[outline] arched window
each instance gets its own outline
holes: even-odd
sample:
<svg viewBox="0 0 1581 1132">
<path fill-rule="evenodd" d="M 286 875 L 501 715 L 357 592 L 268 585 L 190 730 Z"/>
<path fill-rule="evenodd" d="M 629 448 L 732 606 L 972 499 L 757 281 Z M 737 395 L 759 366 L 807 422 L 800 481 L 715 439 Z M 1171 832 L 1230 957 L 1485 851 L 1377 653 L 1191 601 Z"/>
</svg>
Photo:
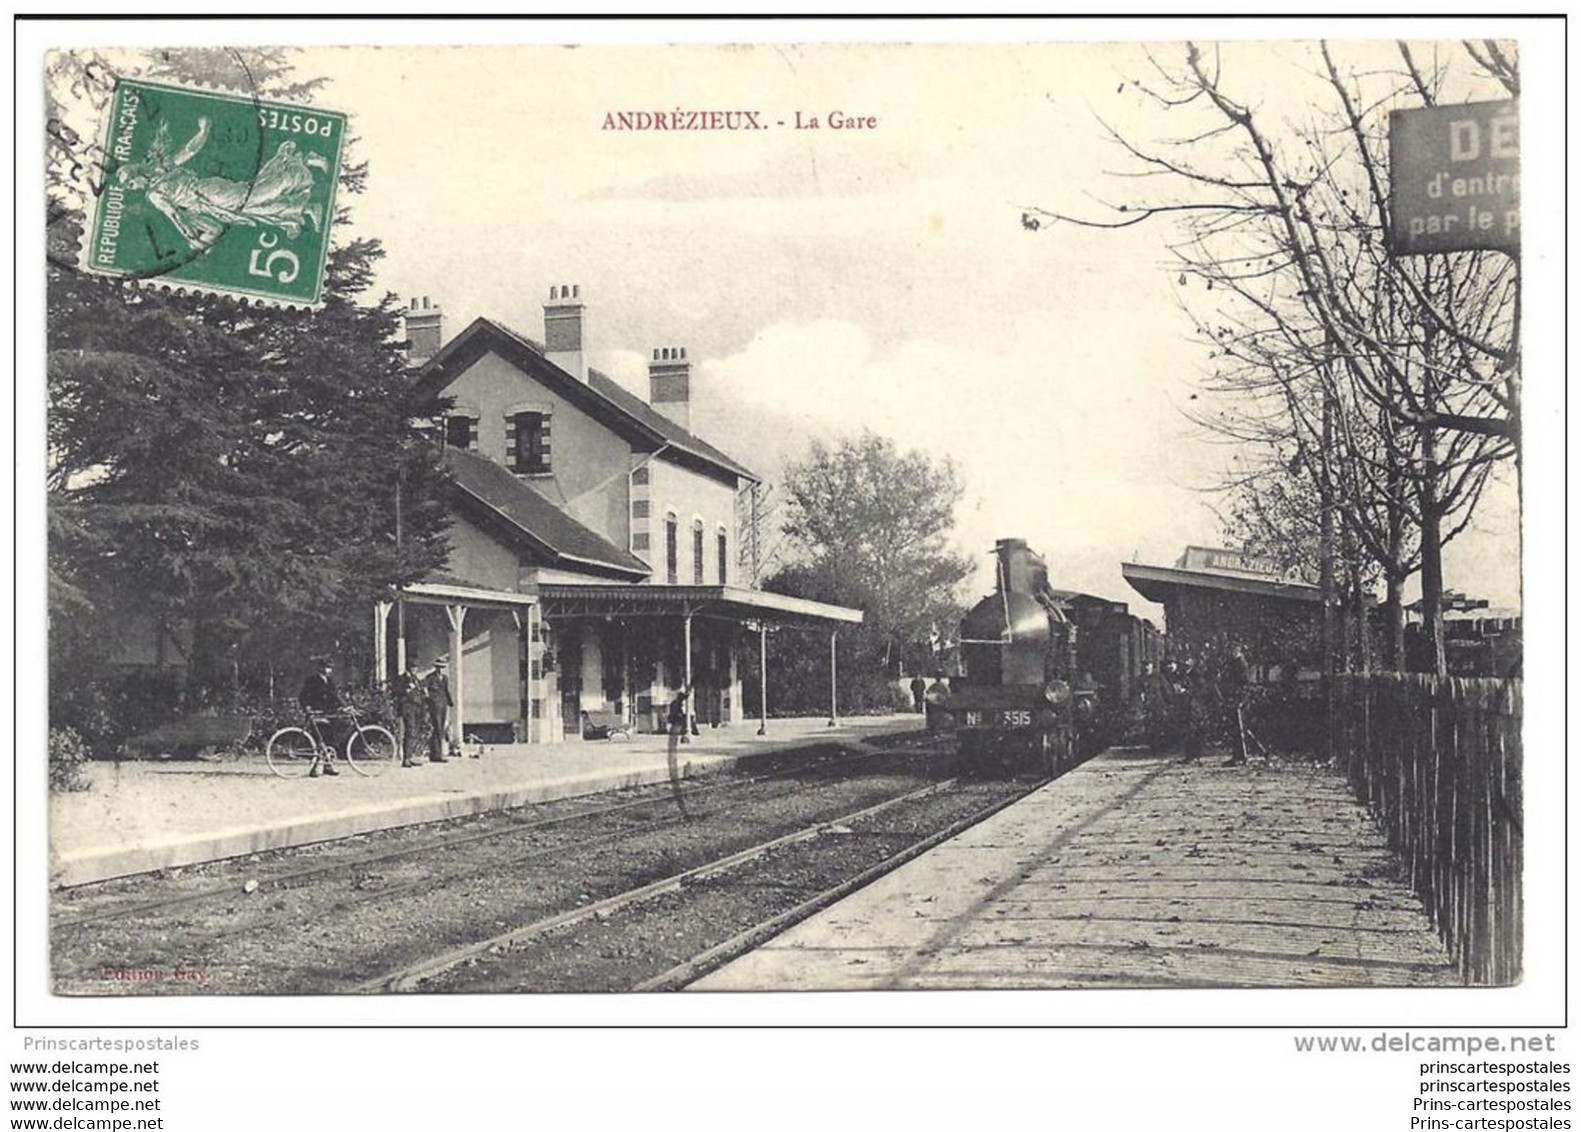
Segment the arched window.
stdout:
<svg viewBox="0 0 1581 1132">
<path fill-rule="evenodd" d="M 678 568 L 678 519 L 674 511 L 666 513 L 665 524 L 666 554 L 666 575 L 667 583 L 673 585 L 678 584 L 679 577 Z"/>
<path fill-rule="evenodd" d="M 705 542 L 704 535 L 704 525 L 702 519 L 695 519 L 693 523 L 692 535 L 693 551 L 693 585 L 704 585 Z"/>
<path fill-rule="evenodd" d="M 718 580 L 720 585 L 728 584 L 729 575 L 728 566 L 728 541 L 727 532 L 721 527 L 717 530 L 716 541 Z"/>
</svg>

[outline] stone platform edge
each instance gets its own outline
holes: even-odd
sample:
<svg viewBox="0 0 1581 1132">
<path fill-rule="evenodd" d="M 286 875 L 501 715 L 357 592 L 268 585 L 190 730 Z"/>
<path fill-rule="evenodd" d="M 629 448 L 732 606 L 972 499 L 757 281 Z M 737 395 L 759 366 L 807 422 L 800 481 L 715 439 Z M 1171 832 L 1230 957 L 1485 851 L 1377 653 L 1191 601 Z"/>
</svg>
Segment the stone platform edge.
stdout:
<svg viewBox="0 0 1581 1132">
<path fill-rule="evenodd" d="M 411 825 L 416 825 L 633 787 L 660 784 L 669 780 L 668 767 L 661 766 L 548 780 L 512 788 L 452 796 L 428 796 L 301 820 L 286 824 L 233 829 L 162 842 L 111 849 L 91 849 L 51 858 L 50 887 L 67 888 L 159 870 L 205 863 Z M 682 777 L 694 776 L 700 768 L 723 769 L 766 752 L 747 752 L 706 755 L 706 761 L 688 761 L 681 770 Z"/>
</svg>

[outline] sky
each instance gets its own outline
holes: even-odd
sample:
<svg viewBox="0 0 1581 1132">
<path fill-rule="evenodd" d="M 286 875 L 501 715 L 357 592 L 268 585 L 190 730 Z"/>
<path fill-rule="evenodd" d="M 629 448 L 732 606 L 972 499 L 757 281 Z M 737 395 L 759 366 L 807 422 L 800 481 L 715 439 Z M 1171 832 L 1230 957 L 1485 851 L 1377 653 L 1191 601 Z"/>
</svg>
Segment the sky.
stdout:
<svg viewBox="0 0 1581 1132">
<path fill-rule="evenodd" d="M 1030 206 L 1076 210 L 1138 192 L 1103 124 L 1151 142 L 1180 126 L 1149 111 L 1133 82 L 1151 66 L 1136 44 L 776 44 L 742 45 L 314 48 L 297 55 L 298 75 L 329 77 L 314 102 L 350 115 L 355 157 L 370 163 L 367 191 L 352 200 L 354 230 L 385 242 L 379 288 L 441 303 L 448 337 L 484 315 L 541 338 L 543 304 L 553 283 L 581 287 L 592 364 L 645 396 L 647 359 L 655 346 L 685 346 L 693 363 L 693 429 L 771 480 L 816 437 L 833 438 L 865 427 L 957 465 L 964 487 L 956 543 L 983 564 L 973 588 L 991 586 L 986 556 L 997 537 L 1024 537 L 1048 559 L 1055 584 L 1130 602 L 1143 615 L 1159 615 L 1120 576 L 1123 560 L 1170 564 L 1185 545 L 1219 543 L 1214 492 L 1233 452 L 1199 433 L 1183 414 L 1208 363 L 1182 305 L 1205 297 L 1181 293 L 1164 223 L 1101 232 L 1064 225 L 1028 232 L 1020 220 Z M 1447 560 L 1448 584 L 1507 606 L 1519 603 L 1517 511 L 1511 484 L 1498 486 Z M 1226 49 L 1226 80 L 1263 113 L 1297 119 L 1309 113 L 1306 47 L 1263 43 Z M 603 128 L 611 113 L 750 109 L 769 128 L 751 131 L 640 131 Z M 830 129 L 830 115 L 875 120 L 864 129 Z M 1165 43 L 1155 53 L 1175 60 L 1181 47 Z"/>
</svg>

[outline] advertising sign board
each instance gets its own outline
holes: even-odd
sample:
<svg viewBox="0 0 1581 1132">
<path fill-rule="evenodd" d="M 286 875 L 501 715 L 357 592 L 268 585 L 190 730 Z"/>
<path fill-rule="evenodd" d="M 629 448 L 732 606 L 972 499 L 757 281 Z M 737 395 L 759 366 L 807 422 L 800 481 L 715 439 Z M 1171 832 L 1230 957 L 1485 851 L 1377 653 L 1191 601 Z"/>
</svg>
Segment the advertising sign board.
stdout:
<svg viewBox="0 0 1581 1132">
<path fill-rule="evenodd" d="M 1520 241 L 1520 198 L 1518 101 L 1508 100 L 1393 111 L 1390 116 L 1391 213 L 1390 250 L 1396 256 L 1485 249 L 1518 252 Z"/>
</svg>

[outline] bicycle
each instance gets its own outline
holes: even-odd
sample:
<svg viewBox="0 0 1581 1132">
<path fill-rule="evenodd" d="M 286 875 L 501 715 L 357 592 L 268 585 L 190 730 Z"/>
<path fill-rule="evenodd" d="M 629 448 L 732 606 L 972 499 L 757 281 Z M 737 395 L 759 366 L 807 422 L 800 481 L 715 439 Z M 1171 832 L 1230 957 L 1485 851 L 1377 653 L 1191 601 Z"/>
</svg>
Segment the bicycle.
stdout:
<svg viewBox="0 0 1581 1132">
<path fill-rule="evenodd" d="M 266 761 L 274 775 L 284 778 L 296 778 L 310 775 L 328 760 L 332 747 L 320 734 L 318 719 L 310 714 L 307 727 L 291 725 L 280 728 L 270 736 L 265 748 Z M 351 720 L 352 730 L 345 743 L 345 763 L 357 774 L 364 777 L 377 777 L 397 762 L 399 748 L 394 735 L 381 725 L 361 723 L 354 710 L 347 708 L 340 713 Z"/>
</svg>

